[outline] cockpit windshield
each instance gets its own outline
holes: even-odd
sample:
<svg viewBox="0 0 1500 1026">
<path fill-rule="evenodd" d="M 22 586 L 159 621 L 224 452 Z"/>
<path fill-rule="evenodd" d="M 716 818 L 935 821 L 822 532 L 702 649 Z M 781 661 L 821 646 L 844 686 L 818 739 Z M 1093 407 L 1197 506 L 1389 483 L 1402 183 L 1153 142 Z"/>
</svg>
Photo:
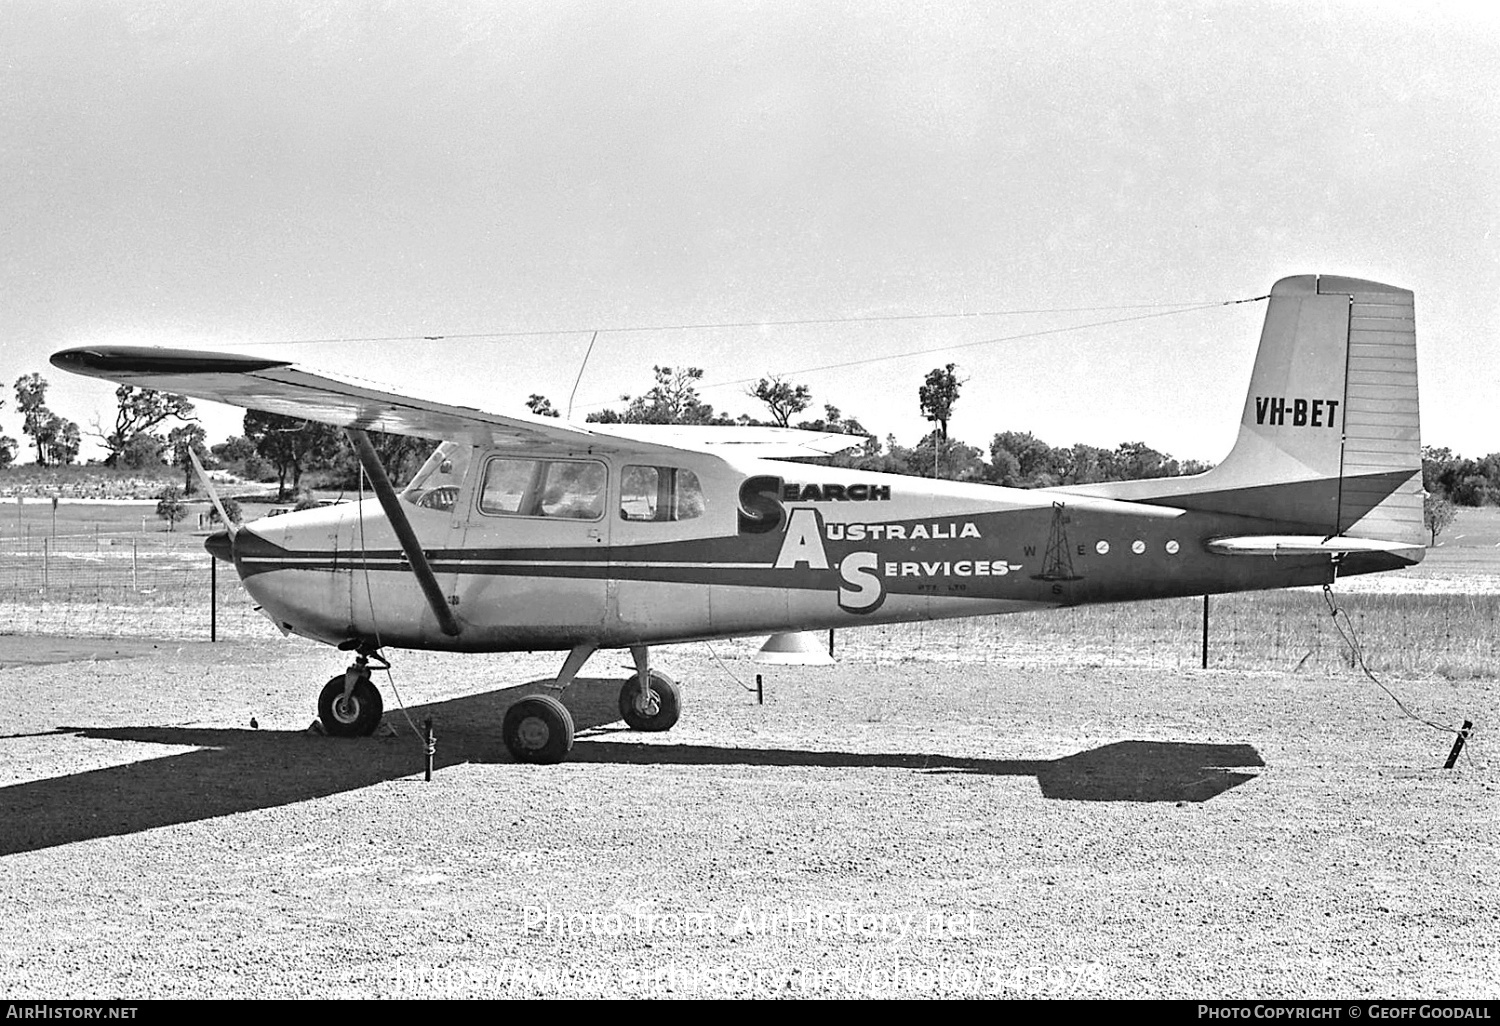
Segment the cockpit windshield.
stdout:
<svg viewBox="0 0 1500 1026">
<path fill-rule="evenodd" d="M 401 499 L 418 507 L 439 511 L 450 511 L 454 506 L 467 473 L 473 450 L 471 445 L 449 441 L 441 444 L 416 473 L 401 494 Z"/>
</svg>

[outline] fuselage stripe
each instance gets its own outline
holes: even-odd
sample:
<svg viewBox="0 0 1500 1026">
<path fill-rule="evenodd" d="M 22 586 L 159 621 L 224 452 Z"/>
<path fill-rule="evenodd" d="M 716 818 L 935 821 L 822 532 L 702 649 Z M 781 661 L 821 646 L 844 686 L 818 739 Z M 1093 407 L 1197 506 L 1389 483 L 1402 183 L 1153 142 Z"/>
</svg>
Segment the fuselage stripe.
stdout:
<svg viewBox="0 0 1500 1026">
<path fill-rule="evenodd" d="M 478 569 L 486 567 L 581 568 L 619 567 L 624 568 L 714 569 L 771 569 L 774 564 L 761 562 L 649 561 L 600 560 L 596 561 L 447 559 L 441 556 L 428 555 L 433 568 L 464 569 Z M 239 562 L 284 569 L 334 569 L 353 570 L 365 567 L 406 569 L 410 563 L 403 557 L 358 557 L 336 562 L 327 556 L 243 556 Z"/>
</svg>

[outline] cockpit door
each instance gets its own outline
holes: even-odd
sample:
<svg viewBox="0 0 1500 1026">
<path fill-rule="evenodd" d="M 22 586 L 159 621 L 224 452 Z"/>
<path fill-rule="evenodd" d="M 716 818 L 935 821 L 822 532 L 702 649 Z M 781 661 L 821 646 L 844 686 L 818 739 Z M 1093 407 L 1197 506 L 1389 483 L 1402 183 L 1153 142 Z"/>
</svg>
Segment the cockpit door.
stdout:
<svg viewBox="0 0 1500 1026">
<path fill-rule="evenodd" d="M 456 594 L 460 618 L 491 644 L 570 644 L 602 633 L 606 620 L 611 519 L 608 515 L 609 475 L 606 462 L 596 456 L 569 453 L 489 451 L 482 454 L 470 472 L 472 491 Z"/>
</svg>

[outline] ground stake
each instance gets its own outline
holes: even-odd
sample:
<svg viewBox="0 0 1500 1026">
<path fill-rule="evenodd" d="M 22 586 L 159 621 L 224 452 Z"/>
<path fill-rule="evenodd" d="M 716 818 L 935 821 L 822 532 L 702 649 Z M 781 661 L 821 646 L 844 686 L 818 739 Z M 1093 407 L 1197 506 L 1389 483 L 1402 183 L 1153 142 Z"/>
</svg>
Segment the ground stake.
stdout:
<svg viewBox="0 0 1500 1026">
<path fill-rule="evenodd" d="M 1472 721 L 1465 719 L 1443 768 L 1448 769 L 1454 768 L 1456 761 L 1470 734 L 1473 726 Z"/>
</svg>

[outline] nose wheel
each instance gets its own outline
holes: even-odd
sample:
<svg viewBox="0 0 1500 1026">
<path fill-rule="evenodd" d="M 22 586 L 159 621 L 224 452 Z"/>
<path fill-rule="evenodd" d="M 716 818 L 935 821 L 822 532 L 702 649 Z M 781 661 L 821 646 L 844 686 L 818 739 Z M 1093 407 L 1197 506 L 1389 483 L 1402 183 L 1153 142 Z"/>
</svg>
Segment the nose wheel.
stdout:
<svg viewBox="0 0 1500 1026">
<path fill-rule="evenodd" d="M 331 678 L 320 693 L 318 704 L 319 719 L 325 732 L 330 736 L 343 737 L 369 736 L 379 727 L 383 715 L 383 701 L 377 688 L 371 683 L 369 661 L 373 658 L 383 668 L 388 668 L 390 664 L 371 648 L 359 648 L 353 662 L 345 672 Z"/>
<path fill-rule="evenodd" d="M 648 732 L 662 732 L 671 729 L 679 719 L 681 708 L 681 694 L 679 685 L 671 678 L 655 670 L 649 672 L 649 688 L 643 692 L 638 676 L 627 679 L 621 687 L 618 704 L 622 719 L 634 730 Z"/>
<path fill-rule="evenodd" d="M 355 680 L 352 687 L 347 687 L 346 674 L 339 674 L 330 679 L 320 694 L 318 705 L 319 718 L 327 734 L 339 737 L 358 737 L 371 735 L 380 724 L 383 714 L 383 701 L 378 690 L 369 680 L 368 669 Z"/>
</svg>

